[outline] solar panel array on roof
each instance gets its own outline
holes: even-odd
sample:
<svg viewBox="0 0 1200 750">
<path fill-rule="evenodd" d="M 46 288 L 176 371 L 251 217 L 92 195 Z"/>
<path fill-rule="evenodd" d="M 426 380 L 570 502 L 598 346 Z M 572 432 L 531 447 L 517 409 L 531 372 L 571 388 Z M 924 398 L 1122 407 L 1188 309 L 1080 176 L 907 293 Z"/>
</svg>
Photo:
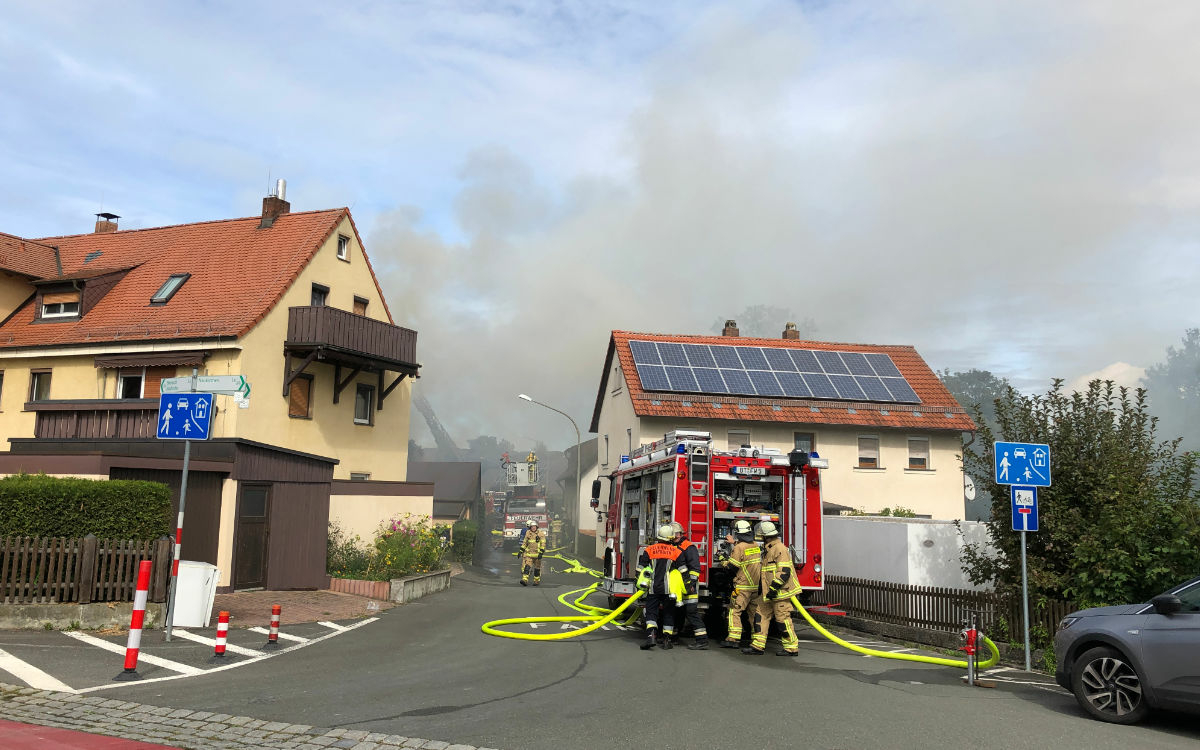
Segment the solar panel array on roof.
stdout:
<svg viewBox="0 0 1200 750">
<path fill-rule="evenodd" d="M 765 347 L 687 344 L 631 340 L 629 344 L 643 389 L 649 391 L 673 391 L 693 393 L 740 395 L 777 398 L 809 398 L 897 403 L 922 403 L 888 354 Z"/>
</svg>

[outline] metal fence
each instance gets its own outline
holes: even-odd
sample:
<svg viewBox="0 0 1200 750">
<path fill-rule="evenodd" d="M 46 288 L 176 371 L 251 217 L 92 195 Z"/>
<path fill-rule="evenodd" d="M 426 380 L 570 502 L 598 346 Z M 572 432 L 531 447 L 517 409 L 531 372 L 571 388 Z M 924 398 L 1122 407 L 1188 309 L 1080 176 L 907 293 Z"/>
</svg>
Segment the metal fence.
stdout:
<svg viewBox="0 0 1200 750">
<path fill-rule="evenodd" d="M 0 604 L 121 602 L 133 601 L 139 565 L 144 559 L 153 561 L 149 601 L 162 603 L 166 600 L 168 574 L 172 555 L 170 538 L 164 536 L 156 540 L 100 540 L 92 535 L 82 538 L 7 537 L 0 539 Z"/>
<path fill-rule="evenodd" d="M 985 633 L 998 635 L 1012 642 L 1024 641 L 1022 605 L 1020 599 L 991 592 L 935 587 L 914 586 L 874 580 L 835 576 L 825 576 L 825 590 L 812 592 L 815 603 L 837 606 L 849 615 L 875 621 L 917 628 L 948 632 L 960 631 L 969 612 L 979 612 L 981 626 Z M 1030 626 L 1035 635 L 1040 627 L 1051 638 L 1056 631 L 1058 622 L 1077 607 L 1068 602 L 1049 600 L 1035 604 L 1031 602 Z"/>
</svg>

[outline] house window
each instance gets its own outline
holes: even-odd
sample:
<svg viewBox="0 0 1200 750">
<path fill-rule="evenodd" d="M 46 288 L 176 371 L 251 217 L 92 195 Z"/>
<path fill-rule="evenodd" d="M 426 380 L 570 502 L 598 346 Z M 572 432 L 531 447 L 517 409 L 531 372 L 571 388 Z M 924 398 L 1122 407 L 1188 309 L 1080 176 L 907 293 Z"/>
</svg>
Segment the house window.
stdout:
<svg viewBox="0 0 1200 750">
<path fill-rule="evenodd" d="M 909 455 L 908 464 L 908 469 L 921 470 L 925 470 L 929 469 L 929 438 L 908 438 L 908 451 Z"/>
<path fill-rule="evenodd" d="M 151 298 L 150 303 L 153 305 L 161 305 L 166 303 L 179 289 L 191 275 L 187 273 L 171 275 Z"/>
<path fill-rule="evenodd" d="M 289 397 L 288 412 L 290 418 L 311 418 L 311 401 L 312 375 L 303 374 L 296 377 L 289 386 Z"/>
<path fill-rule="evenodd" d="M 118 380 L 118 399 L 138 399 L 143 398 L 143 394 L 144 376 L 142 371 L 125 371 L 119 373 Z"/>
<path fill-rule="evenodd" d="M 42 318 L 76 317 L 79 313 L 79 307 L 78 294 L 73 294 L 74 301 L 57 299 L 63 295 L 46 295 L 43 297 Z"/>
<path fill-rule="evenodd" d="M 326 306 L 329 292 L 329 287 L 314 283 L 312 286 L 311 299 L 310 306 Z"/>
<path fill-rule="evenodd" d="M 350 472 L 350 481 L 369 481 L 371 474 L 366 472 Z"/>
<path fill-rule="evenodd" d="M 355 296 L 354 299 L 353 313 L 357 315 L 364 316 L 366 315 L 367 309 L 369 302 L 367 299 L 361 297 Z"/>
<path fill-rule="evenodd" d="M 750 431 L 738 429 L 736 430 L 728 430 L 727 435 L 727 450 L 735 451 L 742 446 L 750 444 Z"/>
<path fill-rule="evenodd" d="M 807 453 L 812 453 L 815 448 L 815 437 L 814 433 L 802 432 L 794 432 L 794 449 L 800 451 Z"/>
<path fill-rule="evenodd" d="M 604 436 L 604 461 L 603 463 L 606 467 L 609 463 L 609 437 L 606 433 Z"/>
<path fill-rule="evenodd" d="M 858 437 L 858 468 L 880 468 L 879 457 L 879 437 Z"/>
<path fill-rule="evenodd" d="M 337 256 L 339 260 L 349 261 L 349 239 L 347 236 L 339 235 L 337 243 Z"/>
<path fill-rule="evenodd" d="M 50 392 L 52 371 L 47 370 L 31 371 L 29 397 L 29 401 L 44 401 L 50 399 Z"/>
<path fill-rule="evenodd" d="M 358 383 L 356 391 L 354 421 L 357 424 L 364 424 L 369 425 L 373 424 L 373 410 L 375 391 L 373 386 Z"/>
</svg>

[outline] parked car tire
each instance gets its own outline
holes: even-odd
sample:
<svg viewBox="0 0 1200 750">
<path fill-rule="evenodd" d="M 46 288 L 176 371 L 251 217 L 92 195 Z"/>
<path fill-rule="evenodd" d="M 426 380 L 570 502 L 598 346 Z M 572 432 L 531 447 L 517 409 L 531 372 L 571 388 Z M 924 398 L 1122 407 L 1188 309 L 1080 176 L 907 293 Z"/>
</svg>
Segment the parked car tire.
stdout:
<svg viewBox="0 0 1200 750">
<path fill-rule="evenodd" d="M 1121 652 L 1109 647 L 1097 647 L 1088 650 L 1077 658 L 1071 672 L 1071 684 L 1073 692 L 1080 706 L 1092 716 L 1103 721 L 1120 724 L 1133 724 L 1143 720 L 1150 710 L 1142 690 L 1142 680 L 1130 661 Z"/>
</svg>

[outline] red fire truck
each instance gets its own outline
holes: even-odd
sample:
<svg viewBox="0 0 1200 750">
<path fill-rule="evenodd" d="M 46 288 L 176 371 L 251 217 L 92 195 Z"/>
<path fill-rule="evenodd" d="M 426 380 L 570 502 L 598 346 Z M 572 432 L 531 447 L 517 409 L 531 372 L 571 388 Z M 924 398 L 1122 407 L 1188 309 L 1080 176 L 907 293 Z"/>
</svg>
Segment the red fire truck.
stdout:
<svg viewBox="0 0 1200 750">
<path fill-rule="evenodd" d="M 505 549 L 514 549 L 518 546 L 529 521 L 537 521 L 544 535 L 548 532 L 549 520 L 545 488 L 540 482 L 536 455 L 531 452 L 525 461 L 511 461 L 506 454 L 503 460 L 508 488 L 504 510 L 503 536 Z"/>
<path fill-rule="evenodd" d="M 714 451 L 710 432 L 675 430 L 661 440 L 637 449 L 611 476 L 605 531 L 604 578 L 600 588 L 614 606 L 635 592 L 638 557 L 646 545 L 653 544 L 658 526 L 673 522 L 681 523 L 688 537 L 699 549 L 701 606 L 721 611 L 728 599 L 731 577 L 720 564 L 721 551 L 727 546 L 724 538 L 736 520 L 771 521 L 781 529 L 783 542 L 791 548 L 801 585 L 808 589 L 822 589 L 822 506 L 819 471 L 829 466 L 826 460 L 798 450 L 785 455 L 777 450 L 744 446 L 732 451 Z"/>
</svg>

